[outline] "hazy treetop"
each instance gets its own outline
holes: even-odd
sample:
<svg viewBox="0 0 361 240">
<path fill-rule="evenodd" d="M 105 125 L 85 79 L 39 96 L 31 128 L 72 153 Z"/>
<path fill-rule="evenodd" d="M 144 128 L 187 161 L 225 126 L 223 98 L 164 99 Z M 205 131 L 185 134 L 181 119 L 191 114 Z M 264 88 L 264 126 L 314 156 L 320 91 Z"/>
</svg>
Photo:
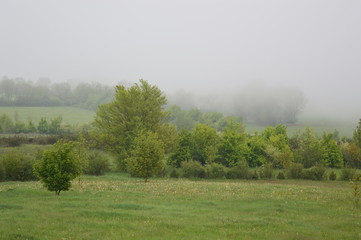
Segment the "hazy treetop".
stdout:
<svg viewBox="0 0 361 240">
<path fill-rule="evenodd" d="M 40 77 L 48 77 L 55 81 L 64 81 L 70 79 L 97 81 L 108 84 L 112 84 L 122 81 L 136 81 L 142 77 L 166 91 L 172 91 L 178 89 L 202 93 L 218 90 L 227 91 L 253 80 L 294 85 L 302 88 L 310 103 L 320 99 L 320 104 L 329 103 L 327 108 L 350 109 L 356 111 L 361 108 L 361 96 L 358 92 L 361 86 L 361 13 L 361 0 L 273 0 L 186 0 L 180 1 L 158 0 L 109 0 L 105 1 L 93 0 L 66 0 L 60 1 L 38 0 L 0 1 L 0 76 L 19 77 L 36 80 Z"/>
</svg>

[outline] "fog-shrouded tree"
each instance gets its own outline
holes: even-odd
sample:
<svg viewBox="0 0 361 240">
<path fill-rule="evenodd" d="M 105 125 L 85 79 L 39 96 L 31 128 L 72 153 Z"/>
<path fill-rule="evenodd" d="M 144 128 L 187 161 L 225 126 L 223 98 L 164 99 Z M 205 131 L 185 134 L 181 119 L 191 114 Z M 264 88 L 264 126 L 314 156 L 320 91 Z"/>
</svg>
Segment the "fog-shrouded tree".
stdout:
<svg viewBox="0 0 361 240">
<path fill-rule="evenodd" d="M 95 118 L 95 127 L 93 135 L 98 143 L 117 155 L 119 168 L 125 170 L 126 166 L 124 160 L 129 158 L 135 140 L 141 133 L 148 132 L 156 134 L 160 140 L 167 140 L 160 137 L 166 124 L 168 116 L 164 109 L 164 107 L 167 102 L 163 93 L 159 90 L 157 86 L 151 85 L 146 80 L 140 80 L 139 82 L 130 87 L 120 86 L 116 86 L 114 99 L 112 102 L 100 106 Z"/>
<path fill-rule="evenodd" d="M 361 119 L 360 119 L 358 124 L 354 132 L 353 136 L 353 140 L 356 145 L 360 148 L 361 148 Z"/>
<path fill-rule="evenodd" d="M 311 128 L 306 128 L 304 132 L 298 136 L 297 137 L 296 139 L 293 139 L 293 145 L 296 147 L 292 150 L 294 151 L 295 159 L 296 162 L 301 163 L 307 168 L 311 167 L 317 164 L 321 161 L 323 153 L 323 149 L 320 141 L 317 136 Z"/>
</svg>

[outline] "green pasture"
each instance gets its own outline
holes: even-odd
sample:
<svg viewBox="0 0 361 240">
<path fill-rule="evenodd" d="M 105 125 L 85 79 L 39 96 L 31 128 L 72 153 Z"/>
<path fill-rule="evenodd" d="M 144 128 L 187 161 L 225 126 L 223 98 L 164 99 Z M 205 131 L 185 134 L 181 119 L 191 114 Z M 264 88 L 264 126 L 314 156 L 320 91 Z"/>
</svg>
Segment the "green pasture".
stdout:
<svg viewBox="0 0 361 240">
<path fill-rule="evenodd" d="M 29 239 L 33 240 L 48 239 L 81 240 L 114 239 L 260 239 L 361 239 L 361 210 L 353 208 L 350 183 L 339 181 L 334 182 L 326 181 L 321 182 L 284 180 L 274 181 L 250 181 L 167 179 L 152 179 L 146 184 L 142 179 L 130 178 L 126 175 L 113 173 L 102 177 L 94 177 L 86 176 L 73 182 L 73 188 L 68 192 L 62 192 L 59 196 L 47 191 L 37 182 L 0 182 L 0 239 Z"/>
<path fill-rule="evenodd" d="M 0 114 L 6 114 L 15 121 L 15 117 L 20 121 L 29 122 L 27 121 L 32 120 L 36 125 L 42 117 L 46 117 L 47 120 L 58 117 L 58 116 L 62 116 L 63 122 L 73 125 L 78 125 L 85 124 L 91 122 L 94 118 L 95 113 L 93 111 L 72 107 L 0 107 Z"/>
<path fill-rule="evenodd" d="M 62 115 L 63 122 L 73 125 L 79 125 L 88 123 L 93 121 L 95 115 L 94 111 L 87 110 L 73 107 L 0 107 L 0 114 L 6 114 L 14 120 L 17 116 L 18 120 L 26 122 L 30 120 L 37 124 L 41 117 L 46 117 L 48 120 Z M 332 133 L 336 128 L 339 132 L 341 137 L 345 136 L 348 137 L 352 137 L 353 132 L 358 123 L 358 119 L 351 119 L 348 121 L 334 120 L 323 118 L 318 118 L 310 116 L 300 117 L 296 124 L 288 125 L 288 132 L 290 136 L 300 130 L 302 131 L 307 127 L 312 127 L 315 132 L 320 136 L 325 132 Z M 246 131 L 252 135 L 255 131 L 262 132 L 265 126 L 246 124 Z"/>
<path fill-rule="evenodd" d="M 287 125 L 288 134 L 291 138 L 296 132 L 300 131 L 303 132 L 306 127 L 311 127 L 320 138 L 324 132 L 329 133 L 333 133 L 336 128 L 339 133 L 339 137 L 352 137 L 353 133 L 356 128 L 358 124 L 358 119 L 350 119 L 349 121 L 323 118 L 319 118 L 313 117 L 307 116 L 309 117 L 300 117 L 296 124 L 291 124 Z M 250 124 L 246 124 L 246 131 L 251 134 L 256 131 L 260 133 L 264 130 L 265 126 L 254 125 Z"/>
</svg>

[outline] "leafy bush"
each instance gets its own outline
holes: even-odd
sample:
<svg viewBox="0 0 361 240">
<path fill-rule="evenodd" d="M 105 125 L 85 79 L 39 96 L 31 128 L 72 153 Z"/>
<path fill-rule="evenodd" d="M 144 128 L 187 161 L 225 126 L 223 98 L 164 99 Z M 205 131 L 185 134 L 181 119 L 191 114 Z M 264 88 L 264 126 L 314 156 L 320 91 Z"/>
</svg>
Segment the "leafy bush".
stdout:
<svg viewBox="0 0 361 240">
<path fill-rule="evenodd" d="M 5 170 L 4 165 L 2 160 L 0 160 L 0 182 L 5 180 Z"/>
<path fill-rule="evenodd" d="M 84 172 L 87 174 L 93 175 L 97 176 L 105 174 L 106 172 L 110 170 L 110 162 L 108 157 L 103 153 L 99 151 L 92 151 L 88 153 L 88 166 L 86 167 Z"/>
<path fill-rule="evenodd" d="M 261 179 L 269 179 L 273 177 L 273 172 L 272 163 L 265 163 L 267 164 L 263 164 L 259 169 L 259 175 Z"/>
<path fill-rule="evenodd" d="M 315 180 L 322 180 L 326 170 L 324 167 L 320 166 L 315 166 L 308 169 L 304 169 L 302 174 L 304 179 Z"/>
<path fill-rule="evenodd" d="M 33 169 L 34 159 L 33 159 L 28 156 L 27 156 L 21 152 L 13 150 L 9 150 L 4 154 L 0 160 L 0 165 L 2 165 L 2 169 L 0 175 L 3 174 L 2 178 L 3 180 L 12 181 L 22 181 L 35 180 L 36 178 L 34 174 L 33 173 Z"/>
<path fill-rule="evenodd" d="M 209 178 L 225 178 L 226 174 L 226 170 L 224 166 L 220 164 L 216 163 L 212 163 L 212 164 L 206 166 L 205 170 L 206 172 L 206 177 Z"/>
<path fill-rule="evenodd" d="M 334 181 L 337 179 L 337 175 L 333 170 L 329 175 L 329 180 Z"/>
<path fill-rule="evenodd" d="M 346 181 L 354 179 L 356 175 L 356 170 L 352 168 L 344 168 L 343 170 L 342 168 L 341 175 L 341 180 L 346 180 Z"/>
<path fill-rule="evenodd" d="M 277 180 L 278 179 L 282 180 L 285 179 L 285 175 L 284 172 L 279 172 L 277 176 Z"/>
<path fill-rule="evenodd" d="M 205 170 L 201 163 L 197 161 L 189 160 L 191 161 L 185 161 L 181 163 L 181 168 L 183 172 L 183 177 L 192 177 L 201 178 L 205 178 Z"/>
<path fill-rule="evenodd" d="M 59 141 L 53 146 L 55 147 L 51 150 L 44 151 L 43 155 L 41 160 L 36 162 L 34 166 L 34 172 L 44 184 L 45 188 L 46 186 L 49 191 L 54 191 L 58 196 L 61 191 L 68 191 L 71 185 L 71 181 L 81 174 L 81 162 L 78 154 L 75 150 L 75 142 L 70 142 L 64 143 L 63 141 Z"/>
<path fill-rule="evenodd" d="M 226 175 L 227 178 L 230 179 L 257 179 L 258 177 L 256 172 L 254 170 L 253 172 L 249 170 L 248 165 L 248 164 L 244 162 L 240 162 L 242 163 L 239 163 L 235 166 L 229 169 Z"/>
<path fill-rule="evenodd" d="M 169 173 L 170 178 L 179 178 L 180 175 L 177 169 L 176 168 L 172 168 L 170 171 L 170 175 Z"/>
<path fill-rule="evenodd" d="M 302 177 L 302 173 L 304 168 L 302 164 L 298 163 L 292 163 L 286 171 L 287 178 L 292 179 L 301 179 Z"/>
</svg>

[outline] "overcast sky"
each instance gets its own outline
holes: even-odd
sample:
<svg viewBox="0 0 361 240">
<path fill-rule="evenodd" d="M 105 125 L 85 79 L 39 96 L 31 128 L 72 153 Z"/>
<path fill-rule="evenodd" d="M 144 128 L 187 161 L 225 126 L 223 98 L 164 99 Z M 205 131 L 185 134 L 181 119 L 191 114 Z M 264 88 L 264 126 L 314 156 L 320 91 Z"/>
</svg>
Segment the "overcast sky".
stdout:
<svg viewBox="0 0 361 240">
<path fill-rule="evenodd" d="M 125 81 L 133 82 L 142 78 L 168 92 L 178 89 L 203 93 L 218 90 L 227 91 L 251 81 L 260 81 L 298 86 L 303 90 L 310 104 L 318 100 L 321 106 L 326 103 L 338 104 L 339 108 L 350 109 L 361 112 L 361 14 L 361 0 L 353 0 L 184 0 L 180 1 L 164 0 L 15 0 L 0 0 L 0 76 L 19 77 L 35 80 L 41 77 L 48 77 L 54 81 L 65 81 L 71 79 L 78 79 L 84 81 L 97 81 L 109 84 Z"/>
</svg>

